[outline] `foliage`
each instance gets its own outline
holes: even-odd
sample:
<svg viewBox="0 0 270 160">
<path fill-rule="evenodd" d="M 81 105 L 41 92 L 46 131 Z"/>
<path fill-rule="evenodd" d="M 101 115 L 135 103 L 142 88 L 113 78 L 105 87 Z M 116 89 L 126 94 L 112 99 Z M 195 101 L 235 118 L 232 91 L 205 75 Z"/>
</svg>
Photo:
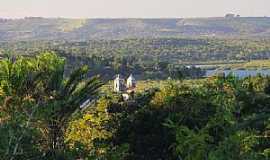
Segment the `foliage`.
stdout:
<svg viewBox="0 0 270 160">
<path fill-rule="evenodd" d="M 101 141 L 105 141 L 112 137 L 113 129 L 114 128 L 110 128 L 110 120 L 112 119 L 110 115 L 106 112 L 108 108 L 109 104 L 108 105 L 109 101 L 108 101 L 104 98 L 100 98 L 102 99 L 99 99 L 95 107 L 93 108 L 88 109 L 81 117 L 70 122 L 66 135 L 66 140 L 71 147 L 76 147 L 76 144 L 80 144 L 84 146 L 84 150 L 90 151 L 95 149 L 96 142 Z M 104 152 L 102 151 L 96 151 L 96 155 L 99 152 Z"/>
<path fill-rule="evenodd" d="M 65 60 L 52 53 L 44 53 L 34 57 L 12 57 L 0 61 L 0 153 L 3 159 L 91 159 L 95 160 L 120 159 L 162 159 L 175 160 L 179 159 L 188 160 L 215 160 L 219 159 L 230 160 L 246 159 L 251 160 L 269 160 L 270 141 L 269 137 L 270 129 L 269 120 L 270 114 L 269 110 L 270 104 L 270 78 L 261 76 L 238 79 L 232 75 L 211 77 L 204 80 L 169 80 L 152 84 L 154 88 L 150 87 L 137 93 L 129 101 L 124 101 L 119 94 L 103 89 L 100 95 L 98 91 L 102 84 L 97 76 L 88 79 L 88 68 L 84 66 L 75 70 L 70 74 L 65 73 Z"/>
<path fill-rule="evenodd" d="M 1 125 L 0 132 L 7 132 L 6 139 L 1 146 L 1 150 L 8 159 L 39 159 L 36 157 L 45 157 L 54 159 L 64 152 L 63 134 L 65 131 L 67 124 L 73 113 L 79 111 L 82 104 L 87 100 L 92 100 L 96 94 L 97 89 L 102 85 L 96 76 L 90 79 L 85 76 L 87 72 L 87 67 L 82 67 L 75 71 L 67 78 L 64 77 L 64 60 L 52 53 L 45 53 L 33 58 L 17 58 L 1 60 L 0 64 L 1 70 L 0 74 L 1 96 Z"/>
<path fill-rule="evenodd" d="M 144 19 L 140 18 L 134 19 L 121 18 L 117 19 L 77 19 L 55 18 L 29 17 L 22 19 L 0 19 L 1 33 L 0 41 L 25 41 L 48 40 L 57 40 L 61 39 L 75 41 L 87 41 L 93 39 L 114 39 L 137 38 L 168 37 L 227 37 L 248 37 L 252 38 L 257 37 L 269 37 L 269 17 L 242 17 L 228 18 L 224 17 L 210 18 L 186 18 Z"/>
<path fill-rule="evenodd" d="M 89 76 L 98 74 L 102 74 L 102 78 L 108 80 L 116 74 L 121 74 L 125 76 L 132 73 L 137 77 L 144 80 L 151 79 L 156 79 L 163 80 L 169 77 L 174 79 L 189 78 L 195 78 L 204 76 L 204 71 L 198 68 L 192 67 L 194 65 L 206 64 L 214 67 L 219 66 L 234 68 L 269 68 L 269 63 L 264 60 L 270 57 L 270 52 L 269 39 L 257 38 L 259 39 L 243 39 L 233 38 L 229 39 L 207 38 L 178 38 L 171 37 L 167 38 L 130 39 L 112 40 L 95 40 L 74 42 L 70 41 L 45 41 L 23 42 L 16 42 L 0 43 L 0 49 L 5 53 L 10 51 L 19 55 L 32 56 L 44 51 L 54 51 L 66 58 L 67 64 L 65 67 L 65 73 L 69 75 L 75 66 L 88 65 L 91 69 Z"/>
</svg>

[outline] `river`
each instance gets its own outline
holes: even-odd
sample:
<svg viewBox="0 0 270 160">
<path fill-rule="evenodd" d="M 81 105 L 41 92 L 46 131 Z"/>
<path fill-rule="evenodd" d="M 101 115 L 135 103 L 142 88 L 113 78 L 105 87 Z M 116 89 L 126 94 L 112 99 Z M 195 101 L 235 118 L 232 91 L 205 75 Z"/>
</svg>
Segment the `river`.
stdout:
<svg viewBox="0 0 270 160">
<path fill-rule="evenodd" d="M 259 74 L 263 76 L 270 76 L 270 69 L 249 69 L 245 70 L 217 70 L 219 71 L 215 70 L 206 70 L 205 76 L 208 77 L 212 76 L 218 73 L 222 73 L 221 72 L 225 73 L 225 77 L 226 76 L 231 73 L 237 77 L 242 78 L 248 77 L 251 76 L 255 76 Z"/>
</svg>

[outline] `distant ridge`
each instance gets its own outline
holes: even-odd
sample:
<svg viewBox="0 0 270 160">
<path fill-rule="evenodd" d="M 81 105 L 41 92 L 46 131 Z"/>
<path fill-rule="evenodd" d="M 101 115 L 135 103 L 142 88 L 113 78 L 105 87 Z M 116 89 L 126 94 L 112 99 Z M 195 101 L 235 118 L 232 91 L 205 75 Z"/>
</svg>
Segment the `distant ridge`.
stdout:
<svg viewBox="0 0 270 160">
<path fill-rule="evenodd" d="M 82 41 L 98 39 L 115 39 L 138 38 L 148 38 L 171 37 L 248 37 L 259 37 L 270 38 L 270 18 L 266 17 L 233 17 L 229 15 L 226 17 L 200 18 L 162 18 L 144 19 L 134 18 L 128 19 L 124 18 L 120 19 L 77 19 L 55 18 L 29 17 L 22 19 L 0 19 L 0 41 L 21 41 L 44 40 L 57 40 L 78 41 Z"/>
</svg>

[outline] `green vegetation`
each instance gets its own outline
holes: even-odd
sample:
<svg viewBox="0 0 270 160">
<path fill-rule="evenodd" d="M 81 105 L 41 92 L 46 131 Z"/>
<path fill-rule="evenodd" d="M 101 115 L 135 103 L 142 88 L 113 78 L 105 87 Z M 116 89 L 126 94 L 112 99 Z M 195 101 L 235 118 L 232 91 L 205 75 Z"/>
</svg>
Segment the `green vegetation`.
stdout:
<svg viewBox="0 0 270 160">
<path fill-rule="evenodd" d="M 41 156 L 47 159 L 54 159 L 64 154 L 64 134 L 67 128 L 69 121 L 73 114 L 80 110 L 81 105 L 87 100 L 91 100 L 96 94 L 96 90 L 102 85 L 97 77 L 86 79 L 87 67 L 82 67 L 76 70 L 67 78 L 63 77 L 65 63 L 64 59 L 57 57 L 55 54 L 45 53 L 31 59 L 25 58 L 9 59 L 1 60 L 0 65 L 1 105 L 0 106 L 1 113 L 0 117 L 1 125 L 0 131 L 1 135 L 1 143 L 0 148 L 1 158 L 13 160 L 14 159 L 40 159 Z"/>
<path fill-rule="evenodd" d="M 58 29 L 63 32 L 70 32 L 80 28 L 83 27 L 86 22 L 86 20 L 84 19 L 76 19 L 72 20 L 68 19 L 62 19 L 59 21 L 59 25 Z"/>
<path fill-rule="evenodd" d="M 52 53 L 44 53 L 33 57 L 13 57 L 0 60 L 0 152 L 1 158 L 10 160 L 21 159 L 50 159 L 54 160 L 93 159 L 116 160 L 127 159 L 150 160 L 163 159 L 176 160 L 180 159 L 187 160 L 268 160 L 270 156 L 270 77 L 251 77 L 240 80 L 233 76 L 223 77 L 215 77 L 199 80 L 191 80 L 175 79 L 157 82 L 145 81 L 139 82 L 140 90 L 128 101 L 123 101 L 120 95 L 112 92 L 108 86 L 101 87 L 102 84 L 98 77 L 87 78 L 88 69 L 84 66 L 74 70 L 64 76 L 65 60 Z"/>
<path fill-rule="evenodd" d="M 73 69 L 74 66 L 86 65 L 91 68 L 90 76 L 98 74 L 102 74 L 102 78 L 106 80 L 111 80 L 114 75 L 119 73 L 126 76 L 132 72 L 138 79 L 145 80 L 150 79 L 163 80 L 169 77 L 182 79 L 181 77 L 197 78 L 204 76 L 204 70 L 192 67 L 188 68 L 184 66 L 203 65 L 212 68 L 220 67 L 223 68 L 269 68 L 269 64 L 267 60 L 270 56 L 270 40 L 264 39 L 230 39 L 202 38 L 198 39 L 182 38 L 159 38 L 157 39 L 136 39 L 114 40 L 97 40 L 76 42 L 66 41 L 43 41 L 7 43 L 0 43 L 0 50 L 3 58 L 10 53 L 16 53 L 16 55 L 21 55 L 31 57 L 45 51 L 54 51 L 61 56 L 65 57 L 68 64 L 65 69 L 65 74 L 69 74 Z"/>
<path fill-rule="evenodd" d="M 145 38 L 184 37 L 220 37 L 224 38 L 239 37 L 245 38 L 264 37 L 269 37 L 270 17 L 243 17 L 227 18 L 223 17 L 217 18 L 191 18 L 187 19 L 183 18 L 159 19 L 75 19 L 53 18 L 31 17 L 27 17 L 23 19 L 0 19 L 0 41 L 20 41 L 53 40 L 84 41 L 100 39 L 122 39 Z"/>
<path fill-rule="evenodd" d="M 193 65 L 202 65 L 206 68 L 259 69 L 270 68 L 270 46 L 269 31 L 270 23 L 269 18 L 233 18 L 155 19 L 49 19 L 38 17 L 29 17 L 24 19 L 8 20 L 0 19 L 0 159 L 7 160 L 72 160 L 76 159 L 95 160 L 254 160 L 270 160 L 270 77 L 257 76 L 240 79 L 231 75 L 226 77 L 221 75 L 214 77 L 202 78 L 206 71 Z M 115 74 L 129 75 L 131 72 L 138 80 L 135 94 L 131 96 L 129 100 L 124 101 L 122 95 L 114 92 L 112 88 L 112 80 Z"/>
<path fill-rule="evenodd" d="M 248 69 L 269 69 L 270 67 L 270 60 L 255 60 L 248 62 L 244 63 L 236 64 L 227 65 L 227 67 L 233 68 Z"/>
<path fill-rule="evenodd" d="M 0 40 L 15 40 L 0 43 L 0 154 L 2 159 L 13 160 L 35 159 L 70 160 L 76 159 L 103 160 L 119 160 L 123 159 L 140 160 L 154 160 L 158 159 L 175 160 L 268 160 L 270 156 L 270 77 L 251 77 L 240 79 L 232 76 L 203 78 L 205 71 L 192 65 L 203 65 L 207 67 L 241 69 L 270 68 L 270 39 L 264 38 L 261 34 L 269 35 L 269 25 L 268 18 L 238 18 L 148 20 L 137 19 L 127 20 L 84 20 L 27 18 L 22 20 L 1 20 L 0 25 Z M 118 73 L 126 76 L 132 72 L 138 80 L 135 95 L 125 102 L 122 96 L 113 92 L 111 79 Z M 188 33 L 192 36 L 187 38 L 178 38 Z M 217 34 L 216 38 L 209 38 L 213 34 Z M 35 41 L 19 41 L 23 39 Z M 252 39 L 253 34 L 257 38 Z"/>
</svg>

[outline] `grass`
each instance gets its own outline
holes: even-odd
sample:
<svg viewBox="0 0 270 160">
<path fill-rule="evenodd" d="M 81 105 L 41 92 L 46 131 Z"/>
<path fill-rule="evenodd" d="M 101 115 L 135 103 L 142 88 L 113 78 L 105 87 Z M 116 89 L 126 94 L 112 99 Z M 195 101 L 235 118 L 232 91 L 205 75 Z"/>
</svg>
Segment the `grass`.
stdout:
<svg viewBox="0 0 270 160">
<path fill-rule="evenodd" d="M 63 19 L 61 23 L 59 25 L 58 29 L 62 31 L 63 32 L 70 32 L 74 30 L 82 27 L 86 22 L 86 20 L 84 19 Z"/>
<path fill-rule="evenodd" d="M 270 69 L 270 60 L 254 60 L 247 62 L 243 63 L 231 64 L 225 65 L 222 67 L 233 69 Z"/>
<path fill-rule="evenodd" d="M 206 69 L 212 69 L 210 68 L 217 69 L 270 69 L 270 60 L 254 60 L 250 61 L 244 61 L 226 62 L 214 62 L 200 63 L 198 64 L 203 65 L 203 68 Z"/>
<path fill-rule="evenodd" d="M 245 66 L 242 67 L 247 68 L 270 68 L 270 60 L 253 60 L 255 61 L 251 61 L 243 65 Z"/>
</svg>

